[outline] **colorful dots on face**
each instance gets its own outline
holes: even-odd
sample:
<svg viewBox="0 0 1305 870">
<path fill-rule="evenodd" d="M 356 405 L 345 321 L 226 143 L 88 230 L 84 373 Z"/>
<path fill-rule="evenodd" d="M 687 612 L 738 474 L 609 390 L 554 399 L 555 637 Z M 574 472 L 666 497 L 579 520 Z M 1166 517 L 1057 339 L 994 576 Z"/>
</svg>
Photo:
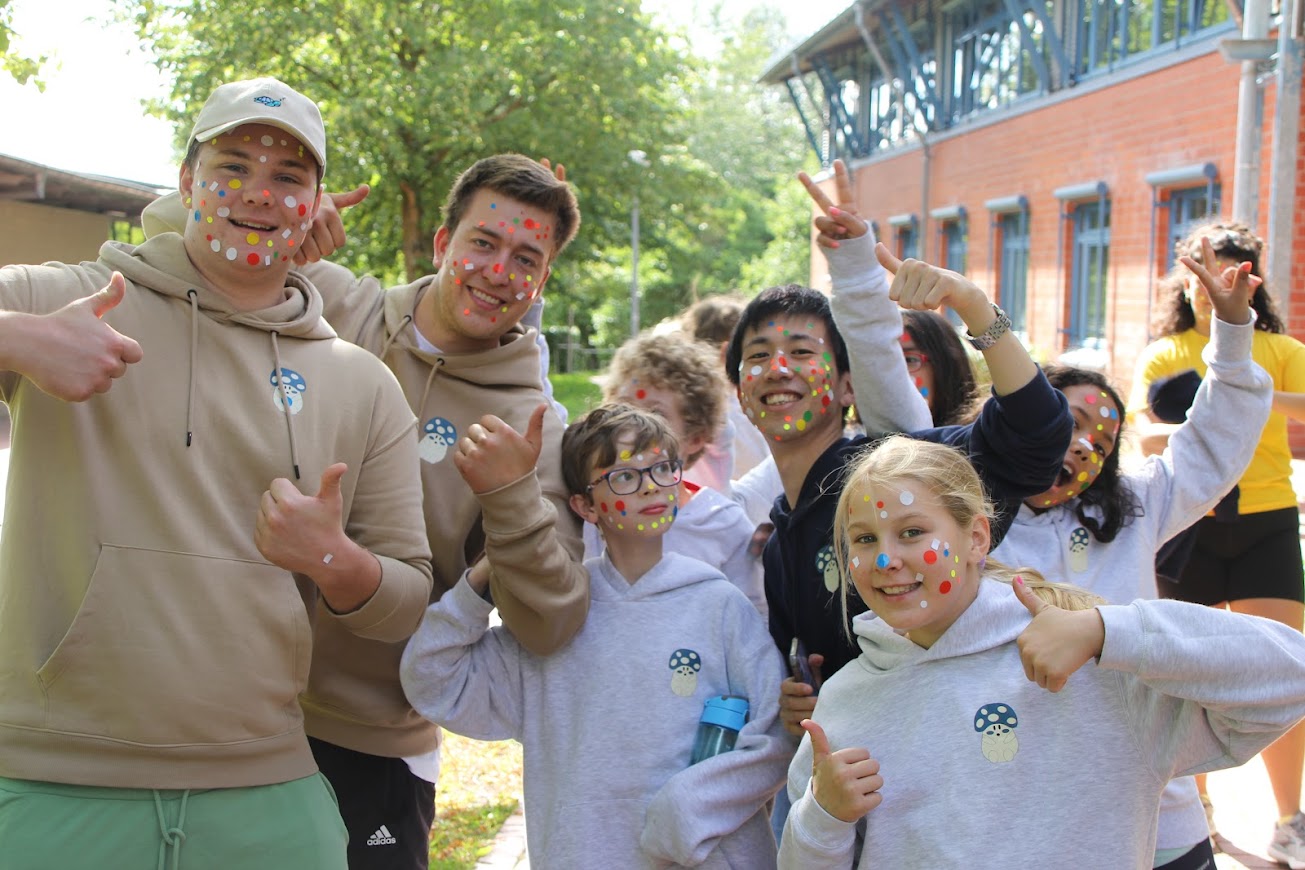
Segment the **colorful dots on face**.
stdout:
<svg viewBox="0 0 1305 870">
<path fill-rule="evenodd" d="M 914 494 L 908 491 L 904 491 L 900 494 L 899 499 L 902 505 L 907 506 L 912 505 L 915 499 Z"/>
<path fill-rule="evenodd" d="M 881 553 L 877 555 L 875 562 L 876 567 L 882 570 L 887 568 L 890 561 L 888 555 L 884 553 Z"/>
<path fill-rule="evenodd" d="M 942 594 L 948 594 L 952 589 L 952 584 L 949 580 L 945 580 L 938 586 L 938 591 Z"/>
</svg>

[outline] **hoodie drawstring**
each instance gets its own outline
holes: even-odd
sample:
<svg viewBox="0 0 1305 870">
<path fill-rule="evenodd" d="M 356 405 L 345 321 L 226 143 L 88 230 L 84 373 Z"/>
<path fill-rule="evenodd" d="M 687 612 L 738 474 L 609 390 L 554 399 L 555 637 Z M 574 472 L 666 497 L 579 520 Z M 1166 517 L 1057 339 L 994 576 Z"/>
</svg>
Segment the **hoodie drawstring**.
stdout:
<svg viewBox="0 0 1305 870">
<path fill-rule="evenodd" d="M 391 346 L 398 337 L 409 324 L 415 320 L 411 314 L 405 314 L 402 319 L 397 329 L 390 335 L 385 340 L 378 355 L 379 359 L 384 360 Z"/>
<path fill-rule="evenodd" d="M 278 332 L 270 331 L 274 358 L 276 386 L 278 391 L 278 397 L 283 410 L 288 429 L 291 457 L 295 480 L 301 479 L 297 448 L 293 423 L 293 415 L 286 397 L 282 377 L 282 368 L 277 340 Z"/>
<path fill-rule="evenodd" d="M 169 825 L 165 818 L 163 803 L 158 790 L 153 790 L 153 794 L 157 817 L 162 838 L 160 844 L 157 870 L 166 870 L 168 849 L 172 848 L 171 870 L 178 870 L 180 863 L 180 851 L 186 837 L 184 826 L 189 790 L 182 791 L 177 821 L 174 825 Z"/>
<path fill-rule="evenodd" d="M 395 331 L 387 337 L 381 347 L 378 358 L 385 361 L 388 352 L 392 345 L 409 325 L 415 323 L 413 315 L 409 313 L 404 315 Z M 414 411 L 420 416 L 425 405 L 436 371 L 444 365 L 445 361 L 443 357 L 437 357 L 428 374 L 419 403 L 414 407 Z M 420 428 L 417 433 L 420 437 Z"/>
<path fill-rule="evenodd" d="M 197 356 L 197 341 L 199 316 L 198 307 L 198 294 L 196 289 L 192 288 L 186 292 L 191 304 L 191 338 L 189 352 L 189 375 L 186 417 L 186 443 L 187 449 L 191 446 L 193 438 L 193 409 Z"/>
<path fill-rule="evenodd" d="M 445 364 L 445 359 L 442 357 L 437 357 L 428 374 L 423 390 L 420 403 L 416 406 L 419 414 L 425 406 L 429 391 L 436 373 Z M 419 437 L 421 433 L 419 429 L 418 433 Z"/>
</svg>

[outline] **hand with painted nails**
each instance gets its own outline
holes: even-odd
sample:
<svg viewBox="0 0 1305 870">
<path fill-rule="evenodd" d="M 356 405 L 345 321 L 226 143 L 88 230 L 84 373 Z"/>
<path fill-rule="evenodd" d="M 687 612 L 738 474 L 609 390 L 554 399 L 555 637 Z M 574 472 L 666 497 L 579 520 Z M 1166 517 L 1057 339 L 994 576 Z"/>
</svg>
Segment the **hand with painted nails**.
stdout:
<svg viewBox="0 0 1305 870">
<path fill-rule="evenodd" d="M 3 313 L 0 347 L 0 369 L 21 373 L 45 393 L 64 401 L 82 402 L 110 389 L 114 380 L 125 375 L 129 366 L 143 359 L 142 347 L 133 339 L 123 335 L 104 322 L 103 317 L 123 301 L 126 291 L 125 279 L 115 271 L 106 286 L 96 293 L 76 300 L 49 314 L 36 315 L 14 312 Z"/>
<path fill-rule="evenodd" d="M 816 240 L 821 247 L 838 248 L 840 239 L 863 237 L 870 227 L 857 213 L 851 179 L 843 161 L 837 159 L 833 165 L 837 202 L 832 201 L 805 172 L 799 172 L 797 176 L 816 205 L 824 213 L 815 217 L 813 222 L 818 232 Z"/>
<path fill-rule="evenodd" d="M 1084 610 L 1066 610 L 1042 601 L 1018 575 L 1012 585 L 1016 596 L 1032 616 L 1031 624 L 1016 638 L 1026 676 L 1029 680 L 1054 693 L 1063 689 L 1069 677 L 1085 664 L 1101 654 L 1105 636 L 1104 622 L 1096 608 Z"/>
<path fill-rule="evenodd" d="M 881 804 L 884 781 L 879 772 L 879 764 L 866 748 L 847 748 L 833 751 L 821 726 L 809 718 L 801 721 L 801 727 L 809 734 L 812 751 L 812 794 L 818 804 L 830 815 L 847 823 L 854 823 Z"/>
<path fill-rule="evenodd" d="M 1233 324 L 1244 324 L 1250 321 L 1250 302 L 1255 290 L 1262 282 L 1261 278 L 1251 274 L 1252 264 L 1248 261 L 1220 268 L 1210 240 L 1202 237 L 1202 263 L 1188 256 L 1181 256 L 1180 260 L 1199 280 L 1203 292 L 1207 294 L 1216 316 L 1225 322 Z M 1211 264 L 1209 268 L 1202 264 Z"/>
<path fill-rule="evenodd" d="M 343 210 L 358 204 L 365 200 L 370 191 L 369 185 L 363 183 L 353 190 L 340 193 L 322 193 L 320 204 L 307 236 L 294 256 L 294 261 L 298 266 L 316 262 L 329 256 L 346 244 L 347 238 L 341 216 Z"/>
<path fill-rule="evenodd" d="M 469 426 L 465 435 L 459 440 L 453 457 L 455 465 L 473 492 L 478 495 L 491 492 L 516 481 L 535 470 L 542 446 L 543 419 L 548 410 L 548 405 L 542 403 L 533 412 L 523 436 L 496 415 L 485 415 L 480 421 Z"/>
</svg>

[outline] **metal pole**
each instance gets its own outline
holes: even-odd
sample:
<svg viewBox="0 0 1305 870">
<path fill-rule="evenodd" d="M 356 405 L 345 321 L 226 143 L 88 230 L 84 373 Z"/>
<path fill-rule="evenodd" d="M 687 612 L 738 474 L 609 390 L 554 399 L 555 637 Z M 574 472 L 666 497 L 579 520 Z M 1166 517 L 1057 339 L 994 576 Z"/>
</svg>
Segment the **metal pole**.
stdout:
<svg viewBox="0 0 1305 870">
<path fill-rule="evenodd" d="M 1234 192 L 1232 218 L 1254 228 L 1258 214 L 1261 124 L 1263 95 L 1258 86 L 1258 60 L 1241 60 L 1236 130 Z M 1268 33 L 1269 3 L 1265 0 L 1247 0 L 1244 8 L 1243 39 L 1264 39 Z"/>
<path fill-rule="evenodd" d="M 1268 260 L 1265 264 L 1267 279 L 1284 322 L 1290 322 L 1292 294 L 1291 280 L 1293 256 L 1292 236 L 1297 174 L 1296 161 L 1300 140 L 1300 114 L 1302 78 L 1301 40 L 1297 38 L 1301 24 L 1301 0 L 1283 4 L 1279 28 L 1277 59 L 1277 95 L 1271 157 L 1271 178 L 1267 240 L 1268 244 Z"/>
<path fill-rule="evenodd" d="M 632 271 L 630 291 L 631 314 L 630 319 L 630 333 L 632 338 L 638 334 L 640 327 L 640 302 L 638 281 L 639 267 L 639 200 L 637 190 L 633 198 L 631 225 L 632 251 Z"/>
</svg>

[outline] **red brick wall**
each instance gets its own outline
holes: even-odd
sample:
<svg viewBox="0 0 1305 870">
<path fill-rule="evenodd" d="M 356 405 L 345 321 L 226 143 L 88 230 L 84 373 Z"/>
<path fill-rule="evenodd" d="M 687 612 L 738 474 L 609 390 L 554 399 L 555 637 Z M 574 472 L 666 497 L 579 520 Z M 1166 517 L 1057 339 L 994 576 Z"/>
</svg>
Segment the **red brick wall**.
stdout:
<svg viewBox="0 0 1305 870">
<path fill-rule="evenodd" d="M 1148 173 L 1206 162 L 1216 165 L 1225 215 L 1232 206 L 1239 67 L 1224 60 L 1212 44 L 1208 54 L 1096 90 L 1067 90 L 1047 106 L 932 137 L 929 148 L 928 204 L 922 202 L 924 154 L 921 148 L 853 164 L 860 213 L 879 222 L 880 234 L 892 245 L 888 216 L 910 212 L 923 219 L 931 209 L 960 204 L 968 210 L 968 274 L 996 295 L 997 277 L 991 248 L 992 214 L 982 206 L 985 200 L 1021 194 L 1028 196 L 1030 242 L 1027 322 L 1030 342 L 1048 358 L 1066 349 L 1060 330 L 1068 325 L 1069 231 L 1061 232 L 1061 204 L 1052 194 L 1057 187 L 1102 180 L 1109 186 L 1111 233 L 1106 325 L 1110 357 L 1108 372 L 1125 392 L 1131 383 L 1133 361 L 1148 339 L 1148 293 L 1167 259 L 1166 209 L 1157 210 L 1152 229 L 1153 188 L 1144 181 Z M 1258 232 L 1267 232 L 1275 89 L 1271 84 L 1266 92 Z M 1297 250 L 1305 250 L 1305 151 L 1298 160 L 1295 238 Z M 921 233 L 921 256 L 936 263 L 942 259 L 937 221 L 929 220 Z M 1305 339 L 1305 304 L 1292 309 L 1291 332 Z M 1295 257 L 1290 288 L 1305 286 L 1305 262 Z M 824 281 L 824 262 L 813 256 L 814 281 Z M 1274 288 L 1282 306 L 1289 287 Z"/>
</svg>

